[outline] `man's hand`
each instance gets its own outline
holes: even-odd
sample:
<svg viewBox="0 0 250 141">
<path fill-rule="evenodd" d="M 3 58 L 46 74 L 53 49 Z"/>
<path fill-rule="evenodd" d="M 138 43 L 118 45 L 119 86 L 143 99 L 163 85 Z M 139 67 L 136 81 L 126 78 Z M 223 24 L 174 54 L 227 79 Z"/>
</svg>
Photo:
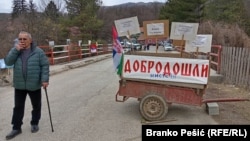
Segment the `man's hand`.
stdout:
<svg viewBox="0 0 250 141">
<path fill-rule="evenodd" d="M 17 44 L 16 43 L 15 48 L 19 51 L 24 48 L 19 44 Z"/>
<path fill-rule="evenodd" d="M 48 87 L 49 83 L 48 82 L 44 82 L 43 81 L 42 86 L 44 89 Z"/>
</svg>

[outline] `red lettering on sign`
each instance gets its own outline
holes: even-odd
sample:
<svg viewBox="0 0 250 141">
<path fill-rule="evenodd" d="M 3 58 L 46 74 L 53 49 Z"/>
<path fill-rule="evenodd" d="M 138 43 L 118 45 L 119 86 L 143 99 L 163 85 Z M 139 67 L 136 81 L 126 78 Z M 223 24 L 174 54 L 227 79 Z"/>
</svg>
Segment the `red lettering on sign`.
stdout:
<svg viewBox="0 0 250 141">
<path fill-rule="evenodd" d="M 166 75 L 170 75 L 171 73 L 170 74 L 170 69 L 169 62 L 165 65 L 164 69 L 164 73 L 162 74 Z"/>
<path fill-rule="evenodd" d="M 193 76 L 195 76 L 199 77 L 199 69 L 198 64 L 196 64 L 193 70 Z"/>
<path fill-rule="evenodd" d="M 124 67 L 124 72 L 128 72 L 131 73 L 130 62 L 131 61 L 127 60 Z"/>
<path fill-rule="evenodd" d="M 187 76 L 191 76 L 191 74 L 192 64 L 186 64 L 182 63 L 181 74 L 182 75 Z"/>
<path fill-rule="evenodd" d="M 156 64 L 156 68 L 155 68 L 157 73 L 160 73 L 162 69 L 162 66 L 161 62 L 157 62 Z"/>
<path fill-rule="evenodd" d="M 154 65 L 154 61 L 148 61 L 148 73 L 150 73 L 150 71 L 153 67 Z"/>
<path fill-rule="evenodd" d="M 139 69 L 139 65 L 140 67 L 139 62 L 140 61 L 136 60 L 135 61 L 133 65 L 133 68 L 136 73 Z"/>
<path fill-rule="evenodd" d="M 144 73 L 151 73 L 151 71 L 152 71 L 157 74 L 169 75 L 180 75 L 184 76 L 203 77 L 208 77 L 209 67 L 209 65 L 205 64 L 200 64 L 180 63 L 174 63 L 173 66 L 169 66 L 171 65 L 170 62 L 166 62 L 166 64 L 162 64 L 164 63 L 159 61 L 157 62 L 153 61 L 141 60 L 134 60 L 132 63 L 131 60 L 127 59 L 124 66 L 124 71 L 125 73 L 138 72 L 138 71 Z"/>
<path fill-rule="evenodd" d="M 147 73 L 146 72 L 147 69 L 146 66 L 147 61 L 146 60 L 142 60 L 141 67 L 141 72 Z"/>
<path fill-rule="evenodd" d="M 174 75 L 177 75 L 180 69 L 180 67 L 178 63 L 175 63 L 173 67 L 173 71 Z"/>
<path fill-rule="evenodd" d="M 208 68 L 209 70 L 208 65 L 202 65 L 202 71 L 201 69 L 202 73 L 201 71 L 201 77 L 208 77 Z"/>
</svg>

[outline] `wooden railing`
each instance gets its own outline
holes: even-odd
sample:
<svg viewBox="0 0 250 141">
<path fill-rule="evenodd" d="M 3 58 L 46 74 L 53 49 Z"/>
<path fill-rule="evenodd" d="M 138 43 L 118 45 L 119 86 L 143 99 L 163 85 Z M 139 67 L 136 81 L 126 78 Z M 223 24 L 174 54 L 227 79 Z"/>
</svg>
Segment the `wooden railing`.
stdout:
<svg viewBox="0 0 250 141">
<path fill-rule="evenodd" d="M 220 74 L 221 72 L 220 73 L 221 69 L 221 58 L 222 46 L 220 45 L 212 45 L 211 52 L 209 54 L 211 58 L 211 62 L 209 63 L 211 63 L 211 67 L 216 70 L 217 74 Z"/>
<path fill-rule="evenodd" d="M 104 54 L 113 52 L 112 51 L 112 45 L 110 44 L 100 44 L 97 46 L 93 46 L 86 44 L 84 44 L 80 46 L 73 44 L 69 44 L 71 45 L 56 45 L 52 47 L 48 46 L 38 46 L 42 49 L 43 49 L 49 59 L 51 65 L 68 62 L 75 60 L 81 59 L 87 57 L 91 57 L 89 56 Z"/>
<path fill-rule="evenodd" d="M 221 72 L 221 60 L 222 46 L 220 45 L 212 45 L 211 48 L 211 52 L 210 52 L 206 54 L 202 54 L 201 56 L 209 57 L 211 59 L 210 64 L 211 62 L 211 68 L 215 70 L 217 74 L 220 74 Z M 185 52 L 183 48 L 182 57 L 183 58 L 199 58 L 197 54 L 193 52 Z M 177 51 L 181 52 L 181 47 L 179 47 L 178 46 Z"/>
</svg>

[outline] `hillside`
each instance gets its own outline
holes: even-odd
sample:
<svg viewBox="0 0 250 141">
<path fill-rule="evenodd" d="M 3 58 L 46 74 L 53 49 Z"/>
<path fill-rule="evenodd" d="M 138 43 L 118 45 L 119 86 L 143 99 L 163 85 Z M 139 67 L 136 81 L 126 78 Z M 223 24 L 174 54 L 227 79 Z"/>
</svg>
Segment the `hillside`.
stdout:
<svg viewBox="0 0 250 141">
<path fill-rule="evenodd" d="M 161 7 L 164 6 L 164 3 L 155 2 L 145 3 L 141 2 L 139 3 L 130 3 L 114 6 L 105 6 L 100 8 L 98 14 L 98 18 L 104 21 L 104 25 L 102 29 L 102 31 L 99 36 L 100 37 L 107 40 L 110 39 L 111 39 L 111 27 L 114 23 L 115 20 L 131 17 L 137 16 L 140 26 L 144 25 L 143 24 L 143 21 L 153 20 L 157 20 L 160 12 Z"/>
<path fill-rule="evenodd" d="M 98 37 L 109 42 L 111 42 L 111 27 L 114 22 L 114 20 L 130 17 L 137 16 L 139 21 L 140 25 L 142 25 L 142 22 L 146 20 L 153 20 L 158 19 L 158 14 L 159 16 L 160 8 L 165 4 L 163 3 L 155 2 L 145 3 L 142 2 L 138 3 L 128 3 L 119 5 L 111 6 L 103 6 L 99 9 L 98 14 L 98 18 L 104 21 L 104 25 L 101 31 L 98 35 Z M 0 58 L 3 58 L 11 47 L 12 47 L 13 41 L 16 35 L 18 30 L 20 30 L 19 28 L 14 26 L 18 23 L 12 24 L 11 18 L 11 14 L 4 13 L 0 13 L 0 39 L 1 37 L 0 43 L 2 47 L 0 54 Z"/>
<path fill-rule="evenodd" d="M 139 2 L 141 3 L 128 3 L 119 5 L 111 6 L 102 6 L 99 10 L 97 15 L 99 19 L 101 19 L 104 23 L 104 24 L 100 32 L 97 34 L 98 38 L 102 39 L 110 43 L 112 42 L 112 35 L 111 28 L 115 20 L 131 17 L 137 16 L 141 27 L 144 21 L 157 20 L 160 12 L 161 7 L 166 3 L 153 2 L 147 3 Z M 248 36 L 236 25 L 232 25 L 228 26 L 222 25 L 219 23 L 212 23 L 209 21 L 200 24 L 199 34 L 213 34 L 213 44 L 227 45 L 236 46 L 240 46 L 242 47 L 249 46 L 250 42 Z M 10 14 L 0 13 L 0 36 L 1 40 L 0 41 L 1 47 L 0 58 L 3 58 L 12 46 L 13 44 L 13 39 L 15 38 L 18 31 L 21 30 L 20 24 L 18 22 L 12 23 L 11 16 Z M 250 1 L 245 0 L 245 6 L 248 12 L 249 17 L 250 15 Z M 38 34 L 42 41 L 47 40 L 43 37 Z M 66 39 L 61 39 L 64 40 Z"/>
</svg>

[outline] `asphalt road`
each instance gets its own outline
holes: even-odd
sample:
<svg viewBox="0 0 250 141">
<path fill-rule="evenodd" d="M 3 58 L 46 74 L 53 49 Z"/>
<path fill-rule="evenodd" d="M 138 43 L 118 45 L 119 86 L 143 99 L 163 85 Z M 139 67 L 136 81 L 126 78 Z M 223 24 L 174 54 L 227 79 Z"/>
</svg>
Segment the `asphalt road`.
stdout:
<svg viewBox="0 0 250 141">
<path fill-rule="evenodd" d="M 23 133 L 14 138 L 13 141 L 141 141 L 141 132 L 142 118 L 139 112 L 139 102 L 135 99 L 132 98 L 122 103 L 115 101 L 115 95 L 118 89 L 118 84 L 119 78 L 113 70 L 113 66 L 112 57 L 86 66 L 68 70 L 51 76 L 48 91 L 54 132 L 52 132 L 49 118 L 48 109 L 45 95 L 43 95 L 43 101 L 42 118 L 39 125 L 40 129 L 38 133 L 31 133 L 29 124 L 31 116 L 31 106 L 29 98 L 27 96 L 24 123 L 22 127 Z M 178 124 L 182 125 L 191 124 L 218 124 L 207 113 L 205 109 L 205 105 L 199 106 L 189 106 L 174 104 L 171 105 L 166 120 L 170 120 L 156 124 Z M 5 140 L 5 136 L 11 129 L 11 120 L 13 105 L 13 88 L 10 86 L 0 87 L 0 141 Z"/>
</svg>

